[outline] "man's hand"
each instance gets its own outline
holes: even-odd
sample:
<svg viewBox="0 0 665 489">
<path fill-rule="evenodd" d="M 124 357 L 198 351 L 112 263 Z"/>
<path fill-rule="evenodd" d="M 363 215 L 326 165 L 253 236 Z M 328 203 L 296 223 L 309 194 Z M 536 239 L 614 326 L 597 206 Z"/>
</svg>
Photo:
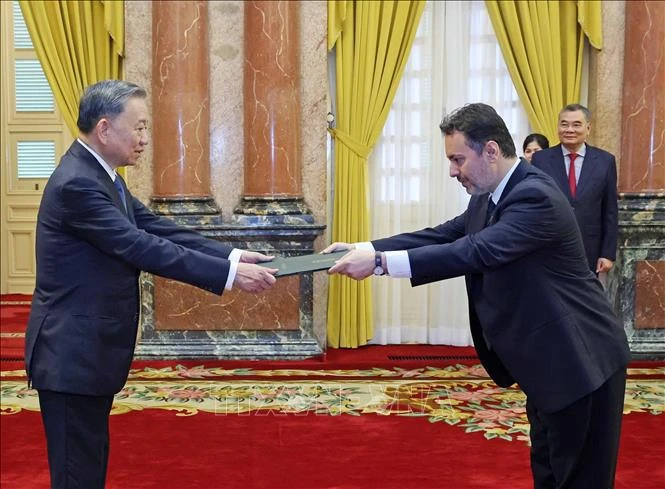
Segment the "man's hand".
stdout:
<svg viewBox="0 0 665 489">
<path fill-rule="evenodd" d="M 243 250 L 240 257 L 240 263 L 249 263 L 254 264 L 256 263 L 270 261 L 274 259 L 274 255 L 266 255 L 262 253 L 247 250 Z"/>
<path fill-rule="evenodd" d="M 342 242 L 335 242 L 330 245 L 320 252 L 323 254 L 331 253 L 333 252 L 347 250 L 354 250 L 356 245 Z"/>
<path fill-rule="evenodd" d="M 609 271 L 613 266 L 613 261 L 609 260 L 610 259 L 600 257 L 597 262 L 596 273 L 609 272 Z"/>
<path fill-rule="evenodd" d="M 366 278 L 372 275 L 375 267 L 375 253 L 370 251 L 353 249 L 337 261 L 335 265 L 328 270 L 329 275 L 337 273 L 359 280 Z M 335 248 L 327 252 L 344 250 L 350 248 Z M 324 252 L 339 243 L 335 243 L 322 251 Z"/>
<path fill-rule="evenodd" d="M 246 292 L 257 293 L 270 289 L 276 281 L 274 275 L 279 269 L 269 268 L 253 264 L 244 263 L 240 262 L 238 266 L 235 278 L 233 284 Z"/>
</svg>

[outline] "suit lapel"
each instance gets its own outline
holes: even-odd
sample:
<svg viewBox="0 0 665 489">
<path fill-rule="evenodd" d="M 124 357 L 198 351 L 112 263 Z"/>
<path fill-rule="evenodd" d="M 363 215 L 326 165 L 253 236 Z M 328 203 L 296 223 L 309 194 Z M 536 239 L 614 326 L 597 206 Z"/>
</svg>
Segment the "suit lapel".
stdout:
<svg viewBox="0 0 665 489">
<path fill-rule="evenodd" d="M 530 164 L 526 160 L 522 159 L 509 179 L 502 193 L 499 201 L 493 215 L 491 217 L 488 225 L 494 224 L 498 219 L 502 211 L 501 204 L 516 185 L 524 179 L 530 168 Z"/>
<path fill-rule="evenodd" d="M 104 187 L 111 196 L 115 204 L 123 213 L 129 217 L 130 221 L 135 222 L 133 216 L 133 211 L 129 211 L 131 198 L 123 179 L 118 175 L 125 190 L 125 194 L 127 199 L 127 208 L 122 202 L 120 196 L 109 175 L 93 155 L 77 141 L 74 141 L 70 149 L 73 155 L 83 164 L 93 172 L 102 187 Z"/>
<path fill-rule="evenodd" d="M 553 148 L 554 150 L 551 154 L 550 165 L 555 170 L 552 175 L 556 179 L 557 184 L 567 197 L 569 201 L 572 201 L 572 197 L 570 190 L 562 148 L 560 144 Z"/>
<path fill-rule="evenodd" d="M 584 192 L 589 185 L 594 179 L 594 174 L 598 168 L 598 163 L 596 160 L 596 155 L 591 146 L 587 145 L 583 163 L 577 185 L 577 198 L 579 198 Z"/>
<path fill-rule="evenodd" d="M 503 191 L 499 202 L 497 206 L 501 203 L 514 187 L 518 183 L 523 180 L 529 168 L 529 164 L 525 159 L 520 159 L 520 162 L 511 176 L 505 187 Z"/>
</svg>

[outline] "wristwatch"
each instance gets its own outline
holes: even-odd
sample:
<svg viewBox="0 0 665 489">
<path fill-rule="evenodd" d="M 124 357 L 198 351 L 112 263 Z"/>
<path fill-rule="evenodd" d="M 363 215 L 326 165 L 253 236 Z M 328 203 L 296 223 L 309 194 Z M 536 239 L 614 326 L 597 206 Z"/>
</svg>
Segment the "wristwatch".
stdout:
<svg viewBox="0 0 665 489">
<path fill-rule="evenodd" d="M 373 273 L 378 276 L 386 274 L 382 266 L 382 255 L 380 251 L 376 251 L 375 254 L 375 267 Z"/>
</svg>

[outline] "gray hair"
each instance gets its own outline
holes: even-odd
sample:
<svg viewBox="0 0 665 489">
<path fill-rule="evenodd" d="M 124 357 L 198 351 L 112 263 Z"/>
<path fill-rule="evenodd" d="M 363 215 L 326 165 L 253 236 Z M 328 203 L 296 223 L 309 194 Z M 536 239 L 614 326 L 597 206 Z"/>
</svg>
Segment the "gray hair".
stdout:
<svg viewBox="0 0 665 489">
<path fill-rule="evenodd" d="M 135 97 L 140 98 L 147 98 L 147 93 L 145 89 L 133 83 L 120 80 L 104 80 L 91 85 L 86 88 L 79 102 L 79 113 L 77 123 L 79 130 L 84 134 L 89 134 L 101 118 L 106 117 L 112 118 L 122 113 L 128 100 Z"/>
<path fill-rule="evenodd" d="M 580 104 L 568 104 L 560 111 L 559 116 L 565 112 L 572 112 L 579 111 L 583 112 L 584 115 L 587 123 L 591 121 L 591 114 L 590 110 L 586 107 Z"/>
</svg>

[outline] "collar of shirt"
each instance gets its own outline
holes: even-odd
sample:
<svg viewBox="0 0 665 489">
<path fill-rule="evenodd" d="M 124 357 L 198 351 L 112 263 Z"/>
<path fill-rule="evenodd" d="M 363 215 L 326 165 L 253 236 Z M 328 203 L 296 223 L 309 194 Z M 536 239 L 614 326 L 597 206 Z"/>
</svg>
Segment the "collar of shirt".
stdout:
<svg viewBox="0 0 665 489">
<path fill-rule="evenodd" d="M 586 145 L 584 142 L 577 153 L 579 157 L 584 158 L 586 151 Z M 571 152 L 562 145 L 561 147 L 564 157 L 568 156 Z"/>
<path fill-rule="evenodd" d="M 117 173 L 107 164 L 101 156 L 97 153 L 88 145 L 79 138 L 76 140 L 86 149 L 90 152 L 104 169 L 107 173 L 114 183 L 117 176 Z"/>
<path fill-rule="evenodd" d="M 495 190 L 491 194 L 490 192 L 490 197 L 496 206 L 499 201 L 504 190 L 510 178 L 520 162 L 519 157 L 503 178 Z"/>
</svg>

